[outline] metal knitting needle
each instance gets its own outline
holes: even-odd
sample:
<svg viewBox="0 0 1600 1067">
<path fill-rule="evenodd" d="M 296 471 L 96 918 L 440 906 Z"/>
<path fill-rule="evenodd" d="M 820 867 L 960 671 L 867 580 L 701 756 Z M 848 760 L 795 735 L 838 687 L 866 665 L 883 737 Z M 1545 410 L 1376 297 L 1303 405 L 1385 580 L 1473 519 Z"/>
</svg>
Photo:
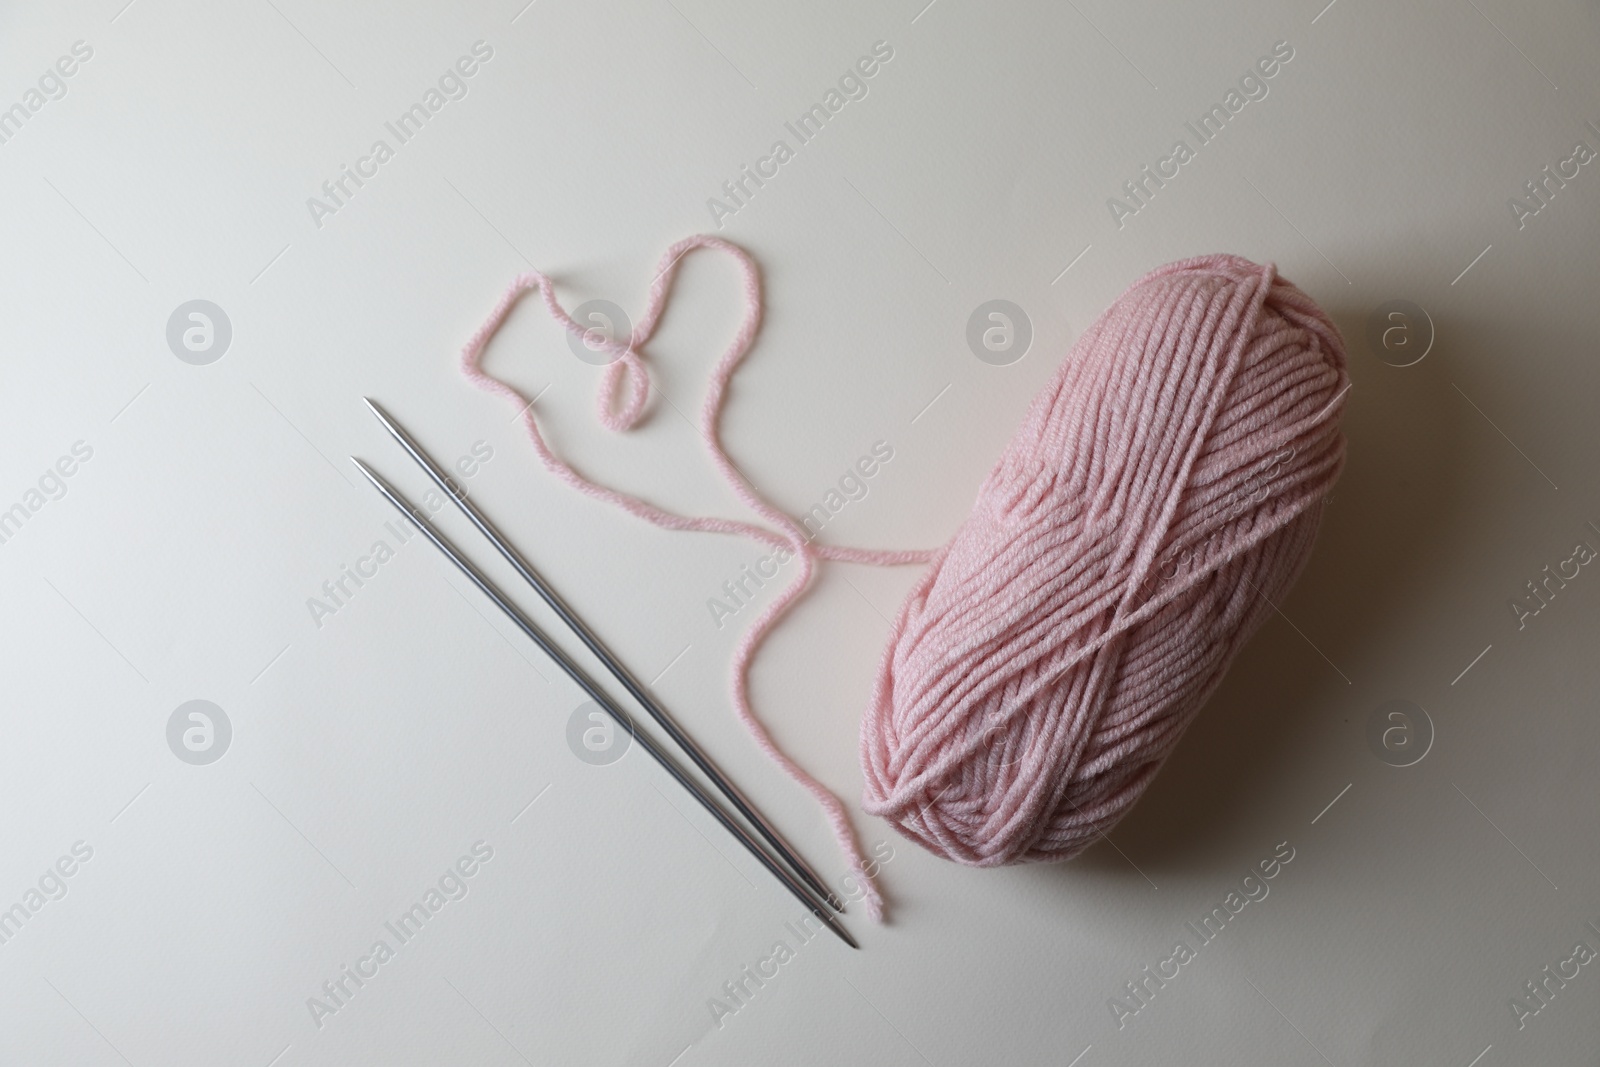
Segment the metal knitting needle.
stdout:
<svg viewBox="0 0 1600 1067">
<path fill-rule="evenodd" d="M 363 398 L 368 407 L 393 437 L 490 542 L 555 613 L 723 795 L 811 890 L 841 913 L 844 906 L 797 853 L 753 807 L 669 715 L 543 579 L 403 427 L 372 399 Z"/>
<path fill-rule="evenodd" d="M 631 716 L 619 706 L 448 540 L 434 528 L 424 513 L 357 458 L 350 457 L 362 474 L 489 598 L 594 701 L 616 721 L 638 744 L 786 887 L 817 918 L 853 949 L 860 947 L 823 904 L 814 898 L 804 885 L 767 853 L 761 845 L 644 733 L 636 729 Z"/>
</svg>

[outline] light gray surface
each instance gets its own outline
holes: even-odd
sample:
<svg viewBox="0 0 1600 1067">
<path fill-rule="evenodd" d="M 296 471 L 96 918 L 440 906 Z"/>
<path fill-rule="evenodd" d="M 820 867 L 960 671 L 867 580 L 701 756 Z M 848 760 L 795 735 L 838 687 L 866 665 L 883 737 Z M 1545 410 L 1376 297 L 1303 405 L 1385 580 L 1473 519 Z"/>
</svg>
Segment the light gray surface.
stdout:
<svg viewBox="0 0 1600 1067">
<path fill-rule="evenodd" d="M 765 9 L 705 1 L 409 5 L 108 0 L 8 6 L 0 18 L 0 107 L 18 100 L 79 40 L 94 53 L 0 148 L 1 506 L 40 504 L 0 546 L 6 739 L 0 753 L 0 906 L 21 902 L 60 856 L 72 871 L 0 947 L 0 1062 L 23 1064 L 1078 1064 L 1578 1064 L 1597 1055 L 1597 965 L 1587 965 L 1519 1028 L 1513 997 L 1600 934 L 1594 703 L 1600 579 L 1588 565 L 1523 626 L 1510 602 L 1583 541 L 1600 549 L 1594 463 L 1600 162 L 1589 163 L 1521 227 L 1508 199 L 1583 142 L 1600 151 L 1600 15 L 1591 3 L 1112 4 L 828 3 Z M 769 317 L 724 421 L 739 464 L 786 509 L 804 511 L 880 439 L 895 457 L 824 533 L 835 544 L 928 547 L 949 536 L 1028 401 L 1090 319 L 1143 270 L 1178 257 L 1223 250 L 1272 261 L 1329 308 L 1351 341 L 1350 460 L 1312 565 L 1110 844 L 1066 865 L 974 873 L 932 858 L 860 815 L 862 840 L 885 843 L 892 926 L 848 918 L 865 950 L 793 937 L 798 909 L 636 752 L 599 766 L 575 758 L 565 739 L 578 696 L 418 539 L 399 546 L 386 507 L 343 462 L 355 452 L 416 493 L 423 483 L 358 402 L 376 395 L 446 461 L 492 448 L 470 490 L 830 878 L 843 870 L 821 818 L 732 721 L 724 675 L 746 608 L 719 631 L 705 602 L 760 551 L 730 538 L 663 533 L 575 495 L 541 471 L 503 403 L 462 382 L 453 356 L 513 275 L 531 264 L 556 275 L 567 303 L 609 298 L 635 315 L 661 249 L 714 223 L 706 201 L 783 137 L 795 154 L 721 229 L 763 263 Z M 695 257 L 651 353 L 660 392 L 641 431 L 615 438 L 593 424 L 595 371 L 527 304 L 496 343 L 490 363 L 538 401 L 554 443 L 590 473 L 682 511 L 735 513 L 688 423 L 738 307 L 728 266 Z M 854 803 L 857 720 L 889 622 L 914 573 L 831 565 L 757 661 L 754 697 L 784 747 Z M 1107 203 L 1280 40 L 1294 56 L 1151 201 L 1118 226 Z M 1372 313 L 1395 299 L 1423 308 L 1437 337 L 1421 363 L 1391 367 L 1365 341 Z M 1032 321 L 1032 349 L 1005 366 L 968 350 L 967 317 L 990 299 L 1012 300 Z M 1424 707 L 1436 735 L 1420 762 L 1396 768 L 1369 747 L 1369 719 L 1393 699 Z M 808 145 L 784 130 L 880 40 L 894 55 Z M 168 345 L 168 317 L 192 299 L 222 308 L 232 339 L 214 362 L 180 359 Z M 407 145 L 384 130 L 480 40 L 494 53 Z M 493 855 L 406 945 L 384 930 L 480 840 Z M 1283 841 L 1295 856 L 1211 945 L 1187 931 Z M 175 755 L 168 720 L 193 699 L 222 709 L 232 740 L 213 763 Z M 318 226 L 306 202 L 381 137 L 395 155 Z M 340 1010 L 315 1022 L 307 1000 L 384 938 L 396 951 Z M 1197 955 L 1121 1027 L 1110 1002 L 1182 938 Z M 382 538 L 395 552 L 337 611 L 315 620 L 307 602 Z M 794 953 L 737 1013 L 713 1022 L 710 1000 L 784 939 Z M 78 441 L 89 457 L 49 500 L 26 495 Z"/>
</svg>

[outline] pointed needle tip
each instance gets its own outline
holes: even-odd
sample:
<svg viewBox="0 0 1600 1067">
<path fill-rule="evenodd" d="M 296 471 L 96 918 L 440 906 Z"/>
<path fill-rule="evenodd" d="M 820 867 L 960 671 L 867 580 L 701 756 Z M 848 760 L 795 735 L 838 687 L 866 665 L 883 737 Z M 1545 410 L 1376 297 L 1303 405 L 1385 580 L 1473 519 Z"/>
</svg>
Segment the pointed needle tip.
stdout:
<svg viewBox="0 0 1600 1067">
<path fill-rule="evenodd" d="M 393 418 L 374 400 L 368 397 L 363 397 L 364 402 L 368 408 L 389 433 L 409 451 L 413 446 L 410 442 L 408 437 L 400 428 Z"/>
<path fill-rule="evenodd" d="M 824 912 L 818 912 L 819 917 L 823 919 L 827 926 L 852 949 L 860 950 L 860 946 L 845 928 Z"/>
</svg>

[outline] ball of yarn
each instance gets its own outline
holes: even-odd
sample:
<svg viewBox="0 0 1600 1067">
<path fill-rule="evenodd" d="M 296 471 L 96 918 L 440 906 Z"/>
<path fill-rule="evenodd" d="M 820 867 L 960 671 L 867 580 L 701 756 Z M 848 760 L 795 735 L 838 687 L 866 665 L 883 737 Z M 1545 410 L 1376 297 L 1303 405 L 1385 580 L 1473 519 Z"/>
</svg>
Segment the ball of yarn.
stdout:
<svg viewBox="0 0 1600 1067">
<path fill-rule="evenodd" d="M 1092 844 L 1135 804 L 1249 637 L 1280 603 L 1309 557 L 1326 497 L 1344 462 L 1344 441 L 1337 422 L 1349 384 L 1343 343 L 1335 326 L 1308 296 L 1267 266 L 1228 254 L 1168 264 L 1135 283 L 1080 339 L 1041 393 L 980 490 L 973 511 L 906 600 L 881 664 L 861 735 L 865 807 L 935 853 L 975 867 L 1068 858 Z"/>
</svg>

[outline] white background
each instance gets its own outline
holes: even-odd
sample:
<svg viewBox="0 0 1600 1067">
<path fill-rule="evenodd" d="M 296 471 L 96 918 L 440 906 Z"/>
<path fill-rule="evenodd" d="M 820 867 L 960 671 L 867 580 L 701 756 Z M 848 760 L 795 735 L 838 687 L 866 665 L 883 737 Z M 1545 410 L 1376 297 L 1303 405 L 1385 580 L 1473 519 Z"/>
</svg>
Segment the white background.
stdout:
<svg viewBox="0 0 1600 1067">
<path fill-rule="evenodd" d="M 1600 967 L 1589 965 L 1520 1029 L 1511 999 L 1582 940 L 1600 949 L 1594 719 L 1600 580 L 1588 567 L 1522 628 L 1509 602 L 1582 539 L 1599 548 L 1595 416 L 1600 164 L 1589 164 L 1520 229 L 1507 200 L 1581 141 L 1600 150 L 1600 13 L 1592 3 L 1452 0 L 990 5 L 961 0 L 756 6 L 711 0 L 316 5 L 303 0 L 101 0 L 8 6 L 0 16 L 0 108 L 16 103 L 77 40 L 94 55 L 0 149 L 0 509 L 16 505 L 79 440 L 93 456 L 1 546 L 0 909 L 19 901 L 77 841 L 94 853 L 0 948 L 0 1062 L 8 1064 L 1071 1064 L 1580 1064 L 1600 1056 Z M 318 626 L 306 602 L 387 534 L 389 511 L 344 459 L 357 453 L 417 496 L 422 480 L 358 401 L 377 396 L 447 462 L 485 441 L 494 451 L 468 488 L 829 878 L 845 869 L 820 815 L 733 721 L 725 674 L 748 609 L 718 630 L 705 601 L 761 551 L 733 538 L 662 532 L 570 492 L 540 469 L 506 404 L 461 380 L 454 356 L 512 276 L 532 265 L 554 274 L 568 305 L 604 297 L 636 313 L 662 248 L 714 224 L 706 202 L 881 40 L 894 58 L 720 230 L 763 264 L 768 319 L 730 397 L 724 435 L 740 467 L 792 514 L 809 508 L 879 439 L 896 455 L 824 533 L 831 544 L 924 548 L 948 539 L 1029 400 L 1094 316 L 1146 269 L 1213 250 L 1270 260 L 1326 306 L 1350 340 L 1349 462 L 1306 578 L 1254 641 L 1114 841 L 1064 865 L 972 872 L 927 855 L 857 812 L 863 842 L 888 842 L 889 926 L 846 917 L 863 950 L 787 932 L 801 911 L 639 752 L 593 768 L 565 743 L 578 693 L 418 538 Z M 706 254 L 691 257 L 650 356 L 658 388 L 644 427 L 612 436 L 592 418 L 597 375 L 529 301 L 494 344 L 488 365 L 532 397 L 556 447 L 596 477 L 687 513 L 737 514 L 689 421 L 739 308 L 733 270 Z M 858 719 L 891 618 L 916 572 L 830 565 L 757 659 L 752 693 L 782 746 L 856 807 Z M 1280 40 L 1295 57 L 1149 204 L 1118 227 L 1106 204 Z M 1270 890 L 1121 1028 L 1109 1004 L 1282 841 L 1296 851 Z M 319 227 L 306 204 L 480 39 L 494 52 L 455 99 Z M 338 1012 L 315 1022 L 307 1004 L 479 840 L 494 858 Z M 1020 362 L 985 365 L 963 339 L 971 310 L 997 296 L 1025 308 L 1036 336 Z M 1437 335 L 1420 364 L 1388 366 L 1364 339 L 1372 310 L 1394 298 L 1422 305 Z M 1420 764 L 1390 767 L 1366 743 L 1368 717 L 1393 698 L 1425 707 L 1437 735 Z M 191 366 L 167 347 L 168 315 L 196 297 L 224 308 L 234 335 L 221 360 Z M 193 767 L 167 747 L 168 716 L 192 698 L 224 708 L 234 736 L 220 761 Z M 796 955 L 720 1026 L 708 1002 L 783 938 Z M 507 571 L 449 515 L 445 522 L 495 575 Z"/>
</svg>

